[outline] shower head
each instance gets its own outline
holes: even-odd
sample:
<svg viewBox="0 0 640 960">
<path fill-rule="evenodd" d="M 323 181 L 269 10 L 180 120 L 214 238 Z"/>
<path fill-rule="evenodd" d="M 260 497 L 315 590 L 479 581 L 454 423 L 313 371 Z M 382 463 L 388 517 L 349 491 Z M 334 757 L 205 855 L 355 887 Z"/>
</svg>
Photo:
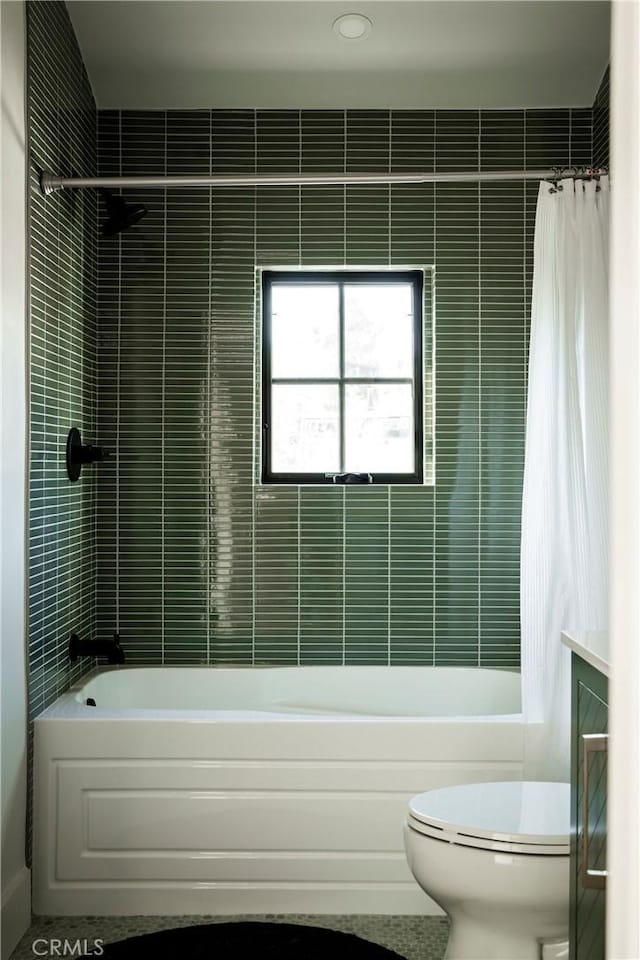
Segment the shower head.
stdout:
<svg viewBox="0 0 640 960">
<path fill-rule="evenodd" d="M 140 221 L 148 212 L 146 206 L 140 203 L 129 202 L 121 195 L 114 194 L 108 190 L 103 188 L 99 191 L 104 200 L 108 217 L 102 227 L 102 235 L 106 237 L 114 236 Z"/>
</svg>

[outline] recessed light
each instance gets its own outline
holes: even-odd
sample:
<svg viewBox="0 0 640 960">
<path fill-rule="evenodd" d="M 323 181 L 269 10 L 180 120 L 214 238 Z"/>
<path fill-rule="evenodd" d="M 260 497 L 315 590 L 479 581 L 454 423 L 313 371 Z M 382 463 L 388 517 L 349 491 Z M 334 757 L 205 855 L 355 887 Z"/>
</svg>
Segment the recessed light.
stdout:
<svg viewBox="0 0 640 960">
<path fill-rule="evenodd" d="M 333 22 L 333 29 L 337 35 L 346 40 L 359 40 L 364 38 L 369 35 L 372 29 L 372 21 L 367 17 L 361 14 L 353 13 L 340 16 Z"/>
</svg>

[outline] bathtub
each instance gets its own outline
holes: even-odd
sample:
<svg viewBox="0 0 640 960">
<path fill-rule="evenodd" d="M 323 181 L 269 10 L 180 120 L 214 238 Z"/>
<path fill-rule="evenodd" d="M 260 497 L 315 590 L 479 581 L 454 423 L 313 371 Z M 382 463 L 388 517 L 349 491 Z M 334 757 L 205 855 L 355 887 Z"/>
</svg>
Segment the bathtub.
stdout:
<svg viewBox="0 0 640 960">
<path fill-rule="evenodd" d="M 95 671 L 46 710 L 35 721 L 34 786 L 34 907 L 36 914 L 73 915 L 316 913 L 441 913 L 412 880 L 403 851 L 402 828 L 408 798 L 424 790 L 463 782 L 521 779 L 523 747 L 519 673 L 489 669 L 351 666 L 347 667 L 121 667 Z"/>
</svg>

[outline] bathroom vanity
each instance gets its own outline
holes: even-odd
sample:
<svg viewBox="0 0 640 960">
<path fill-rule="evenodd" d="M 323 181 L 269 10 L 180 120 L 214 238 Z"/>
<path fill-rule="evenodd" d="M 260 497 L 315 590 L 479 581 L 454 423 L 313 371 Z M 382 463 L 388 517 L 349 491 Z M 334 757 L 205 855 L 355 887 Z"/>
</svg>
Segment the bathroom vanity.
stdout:
<svg viewBox="0 0 640 960">
<path fill-rule="evenodd" d="M 563 642 L 572 649 L 571 762 L 571 884 L 570 907 L 570 960 L 605 960 L 606 843 L 608 688 L 608 669 L 607 634 L 596 632 L 582 635 L 563 633 Z"/>
</svg>

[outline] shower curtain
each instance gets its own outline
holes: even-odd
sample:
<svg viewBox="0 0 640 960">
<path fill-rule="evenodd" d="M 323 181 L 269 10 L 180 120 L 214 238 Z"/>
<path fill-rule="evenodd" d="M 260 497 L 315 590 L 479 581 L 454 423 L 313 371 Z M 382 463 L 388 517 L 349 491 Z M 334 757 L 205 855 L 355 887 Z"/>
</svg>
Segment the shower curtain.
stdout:
<svg viewBox="0 0 640 960">
<path fill-rule="evenodd" d="M 523 715 L 526 723 L 525 777 L 531 779 L 569 779 L 570 653 L 560 642 L 561 630 L 579 631 L 607 629 L 608 491 L 608 177 L 601 177 L 600 182 L 564 179 L 556 190 L 549 182 L 540 183 L 536 215 L 521 550 L 521 598 Z"/>
</svg>

